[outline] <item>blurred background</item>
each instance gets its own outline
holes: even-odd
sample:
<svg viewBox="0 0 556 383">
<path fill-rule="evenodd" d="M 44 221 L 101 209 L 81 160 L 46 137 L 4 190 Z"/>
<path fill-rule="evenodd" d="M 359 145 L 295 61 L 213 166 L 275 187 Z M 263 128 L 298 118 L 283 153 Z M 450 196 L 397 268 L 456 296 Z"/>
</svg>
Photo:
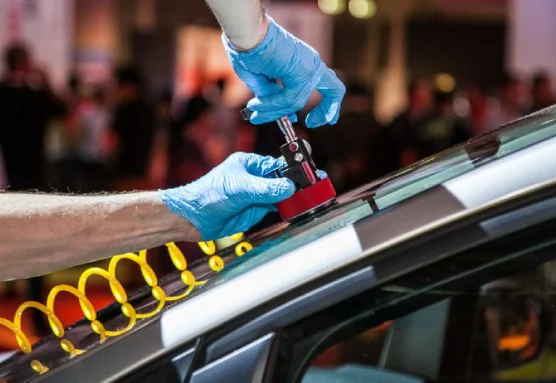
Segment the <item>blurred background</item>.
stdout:
<svg viewBox="0 0 556 383">
<path fill-rule="evenodd" d="M 274 123 L 256 128 L 240 120 L 238 112 L 252 96 L 231 70 L 221 44 L 219 26 L 202 0 L 0 0 L 0 187 L 9 190 L 83 193 L 153 189 L 182 185 L 200 177 L 236 150 L 276 155 L 283 139 Z M 554 103 L 553 79 L 556 70 L 555 0 L 273 0 L 268 11 L 284 27 L 316 48 L 348 87 L 339 125 L 310 131 L 299 125 L 298 134 L 311 142 L 316 164 L 327 171 L 340 193 Z M 76 268 L 37 279 L 0 284 L 0 317 L 10 317 L 25 297 L 43 300 L 52 284 L 76 282 L 82 268 Z M 92 301 L 100 308 L 113 300 L 102 280 L 90 289 Z M 67 299 L 60 314 L 65 325 L 81 318 L 77 303 Z M 38 338 L 45 330 L 43 317 L 25 324 Z M 131 267 L 120 270 L 122 280 L 134 287 L 137 271 Z M 14 347 L 15 340 L 0 330 L 0 349 Z M 167 257 L 151 256 L 156 270 L 168 270 Z M 182 245 L 191 260 L 201 256 L 195 246 Z M 316 94 L 299 117 L 319 102 Z"/>
</svg>

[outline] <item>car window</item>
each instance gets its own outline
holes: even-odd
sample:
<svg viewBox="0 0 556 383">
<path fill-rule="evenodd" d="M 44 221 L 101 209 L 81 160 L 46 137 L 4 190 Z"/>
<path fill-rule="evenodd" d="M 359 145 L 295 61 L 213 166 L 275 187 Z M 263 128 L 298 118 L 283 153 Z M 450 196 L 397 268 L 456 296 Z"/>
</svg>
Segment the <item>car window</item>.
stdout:
<svg viewBox="0 0 556 383">
<path fill-rule="evenodd" d="M 477 322 L 470 333 L 461 333 L 460 337 L 472 337 L 472 353 L 461 357 L 461 364 L 468 363 L 467 372 L 464 376 L 494 381 L 556 379 L 556 339 L 553 325 L 556 315 L 554 289 L 554 273 L 556 262 L 552 260 L 531 271 L 527 271 L 489 283 L 477 291 L 478 304 L 474 305 L 476 312 L 464 314 L 471 318 L 476 317 Z M 395 331 L 396 322 L 388 321 L 379 326 L 364 331 L 359 334 L 330 346 L 313 360 L 303 379 L 303 383 L 313 383 L 342 382 L 357 376 L 360 380 L 373 378 L 378 372 L 395 378 L 404 374 L 418 376 L 420 371 L 408 371 L 403 368 L 404 363 L 397 363 L 401 368 L 392 371 L 388 367 L 388 348 L 393 346 L 388 340 L 389 333 Z M 433 348 L 431 337 L 425 337 L 419 346 L 428 352 Z M 442 344 L 443 353 L 455 352 L 448 344 Z M 438 380 L 454 379 L 454 376 L 443 376 L 439 368 Z M 422 323 L 413 330 L 427 332 L 426 324 Z M 452 299 L 469 299 L 469 296 L 459 298 L 454 291 Z M 487 356 L 488 360 L 479 360 L 478 355 Z M 453 311 L 449 315 L 462 315 L 462 312 Z M 458 318 L 447 318 L 454 321 Z M 445 342 L 451 340 L 444 338 Z"/>
<path fill-rule="evenodd" d="M 392 177 L 380 183 L 380 186 L 375 189 L 369 188 L 375 195 L 375 199 L 378 207 L 383 209 L 398 203 L 408 198 L 470 171 L 477 166 L 500 158 L 518 151 L 556 135 L 556 120 L 552 117 L 541 117 L 537 116 L 510 124 L 506 127 L 477 138 L 467 143 L 423 160 L 411 166 Z"/>
<path fill-rule="evenodd" d="M 556 297 L 554 293 L 556 285 L 556 261 L 551 261 L 489 282 L 480 286 L 458 290 L 429 290 L 426 294 L 436 294 L 449 299 L 426 306 L 415 312 L 392 321 L 384 321 L 380 325 L 354 329 L 355 335 L 345 337 L 311 356 L 308 368 L 301 379 L 303 383 L 322 383 L 365 382 L 380 378 L 386 382 L 422 382 L 426 381 L 455 382 L 460 381 L 470 382 L 478 380 L 495 382 L 512 381 L 533 381 L 556 379 Z M 400 286 L 385 286 L 382 292 L 400 290 Z M 334 339 L 334 331 L 330 331 L 326 336 Z M 354 315 L 364 314 L 354 309 Z M 462 348 L 462 341 L 468 345 Z"/>
</svg>

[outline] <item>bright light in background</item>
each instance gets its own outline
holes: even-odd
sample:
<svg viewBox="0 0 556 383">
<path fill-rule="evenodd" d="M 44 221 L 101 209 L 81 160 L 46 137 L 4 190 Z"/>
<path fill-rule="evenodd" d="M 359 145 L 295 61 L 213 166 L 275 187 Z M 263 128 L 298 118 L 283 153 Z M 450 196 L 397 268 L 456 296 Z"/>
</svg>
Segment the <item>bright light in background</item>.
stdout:
<svg viewBox="0 0 556 383">
<path fill-rule="evenodd" d="M 368 19 L 372 17 L 376 14 L 377 8 L 376 3 L 372 0 L 350 0 L 348 5 L 349 11 L 353 17 L 363 19 Z"/>
<path fill-rule="evenodd" d="M 345 4 L 345 0 L 318 0 L 318 5 L 321 11 L 326 14 L 333 15 L 337 15 L 341 13 L 345 10 L 346 6 Z"/>
<path fill-rule="evenodd" d="M 435 84 L 435 85 L 438 89 L 439 90 L 443 92 L 452 92 L 454 89 L 456 84 L 455 81 L 454 77 L 448 74 L 444 73 L 437 75 L 434 80 Z"/>
</svg>

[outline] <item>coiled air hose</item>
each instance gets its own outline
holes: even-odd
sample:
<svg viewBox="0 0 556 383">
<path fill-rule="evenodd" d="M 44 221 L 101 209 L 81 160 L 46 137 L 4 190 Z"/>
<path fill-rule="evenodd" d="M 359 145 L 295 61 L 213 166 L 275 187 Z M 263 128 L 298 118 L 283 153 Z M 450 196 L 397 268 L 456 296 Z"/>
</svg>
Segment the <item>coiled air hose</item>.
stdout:
<svg viewBox="0 0 556 383">
<path fill-rule="evenodd" d="M 161 311 L 167 302 L 177 301 L 185 298 L 198 286 L 205 284 L 206 280 L 198 281 L 191 271 L 187 270 L 188 265 L 185 256 L 175 243 L 167 243 L 166 247 L 174 267 L 181 273 L 180 278 L 182 282 L 187 288 L 183 293 L 173 296 L 168 296 L 158 284 L 158 278 L 152 268 L 147 261 L 147 250 L 142 250 L 138 254 L 130 253 L 114 256 L 109 263 L 108 270 L 94 266 L 84 271 L 79 278 L 77 288 L 66 284 L 56 286 L 50 292 L 45 305 L 39 302 L 29 301 L 22 304 L 16 310 L 13 321 L 0 317 L 0 325 L 9 329 L 15 336 L 18 345 L 21 351 L 28 354 L 32 351 L 32 346 L 28 337 L 22 330 L 22 316 L 27 309 L 37 309 L 47 316 L 52 333 L 60 339 L 60 347 L 73 358 L 86 352 L 83 350 L 77 349 L 72 342 L 64 338 L 65 330 L 60 320 L 56 315 L 54 309 L 56 297 L 63 292 L 69 293 L 77 298 L 85 318 L 91 322 L 91 328 L 100 338 L 99 342 L 104 343 L 107 338 L 120 336 L 130 331 L 138 321 L 152 317 Z M 91 302 L 86 295 L 86 287 L 88 279 L 93 276 L 99 276 L 107 280 L 112 294 L 116 302 L 120 304 L 123 315 L 127 317 L 129 321 L 125 328 L 112 331 L 107 330 L 97 318 L 97 314 Z M 123 260 L 131 261 L 139 265 L 144 280 L 151 289 L 152 295 L 158 302 L 157 308 L 148 313 L 137 313 L 133 306 L 129 303 L 126 291 L 115 275 L 118 264 Z M 210 268 L 216 272 L 222 271 L 225 266 L 223 259 L 216 254 L 217 247 L 214 241 L 199 242 L 200 249 L 209 257 L 208 263 Z M 235 254 L 239 257 L 252 250 L 253 246 L 248 241 L 243 241 L 244 235 L 240 233 L 229 238 L 235 244 Z M 31 360 L 31 368 L 40 375 L 46 372 L 50 369 L 38 360 Z"/>
</svg>

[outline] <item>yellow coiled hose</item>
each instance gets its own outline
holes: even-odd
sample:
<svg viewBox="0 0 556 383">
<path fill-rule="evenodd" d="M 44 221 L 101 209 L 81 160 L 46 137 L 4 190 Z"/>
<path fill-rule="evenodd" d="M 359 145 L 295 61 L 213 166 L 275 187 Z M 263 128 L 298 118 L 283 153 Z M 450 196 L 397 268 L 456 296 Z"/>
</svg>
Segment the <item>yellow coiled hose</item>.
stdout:
<svg viewBox="0 0 556 383">
<path fill-rule="evenodd" d="M 147 250 L 141 250 L 139 254 L 131 253 L 114 256 L 109 263 L 108 270 L 97 267 L 90 268 L 83 272 L 79 279 L 77 288 L 65 284 L 54 287 L 49 293 L 46 305 L 32 301 L 25 302 L 19 306 L 15 313 L 13 321 L 0 317 L 0 325 L 6 327 L 14 334 L 21 351 L 27 354 L 32 351 L 32 346 L 28 338 L 22 330 L 22 317 L 25 311 L 29 309 L 39 310 L 47 316 L 52 333 L 60 339 L 61 348 L 72 357 L 82 354 L 86 351 L 78 349 L 69 340 L 64 339 L 65 329 L 54 311 L 56 297 L 63 292 L 71 294 L 77 298 L 81 309 L 86 319 L 91 322 L 91 328 L 100 338 L 100 344 L 108 338 L 123 335 L 131 330 L 138 320 L 150 318 L 160 312 L 164 307 L 166 303 L 183 299 L 189 295 L 195 287 L 205 284 L 206 280 L 198 281 L 191 271 L 187 270 L 187 261 L 181 250 L 173 242 L 165 245 L 174 266 L 181 274 L 181 280 L 187 288 L 183 293 L 173 296 L 168 296 L 158 284 L 158 278 L 152 268 L 147 261 Z M 121 311 L 130 320 L 125 328 L 115 331 L 108 331 L 97 318 L 97 314 L 91 302 L 86 295 L 86 287 L 88 279 L 93 276 L 100 276 L 108 281 L 112 294 L 117 302 L 121 305 Z M 148 313 L 137 313 L 133 306 L 129 303 L 125 289 L 115 276 L 118 263 L 123 260 L 131 261 L 139 265 L 144 280 L 151 289 L 152 295 L 158 302 L 157 308 Z M 217 273 L 224 269 L 224 260 L 216 254 L 217 248 L 214 241 L 199 243 L 201 250 L 210 257 L 208 263 L 210 268 Z M 235 254 L 239 257 L 252 250 L 253 246 L 248 241 L 242 241 L 244 236 L 240 233 L 229 238 L 235 243 Z M 50 369 L 36 359 L 31 362 L 32 369 L 41 375 Z"/>
</svg>

